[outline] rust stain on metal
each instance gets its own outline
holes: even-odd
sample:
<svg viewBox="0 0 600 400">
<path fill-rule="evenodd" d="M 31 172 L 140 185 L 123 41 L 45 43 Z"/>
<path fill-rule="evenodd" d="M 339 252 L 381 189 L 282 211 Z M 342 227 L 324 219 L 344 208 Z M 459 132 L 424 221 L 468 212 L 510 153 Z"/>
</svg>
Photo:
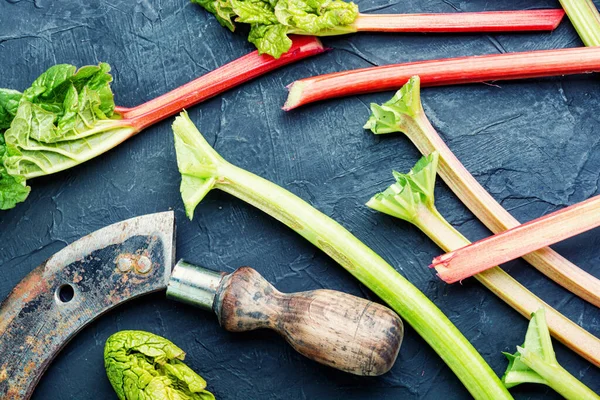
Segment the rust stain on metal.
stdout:
<svg viewBox="0 0 600 400">
<path fill-rule="evenodd" d="M 72 282 L 76 284 L 82 281 L 83 277 L 79 272 L 75 272 L 74 276 L 73 277 Z"/>
<path fill-rule="evenodd" d="M 8 375 L 7 372 L 6 363 L 1 366 L 3 367 L 0 367 L 0 382 L 1 382 L 7 379 Z"/>
<path fill-rule="evenodd" d="M 25 367 L 25 373 L 28 374 L 29 374 L 36 369 L 36 363 L 34 361 L 30 361 Z"/>
<path fill-rule="evenodd" d="M 17 285 L 13 291 L 20 300 L 24 302 L 29 302 L 41 293 L 48 290 L 48 286 L 46 280 L 44 280 L 41 274 L 36 274 L 26 281 L 22 281 Z"/>
</svg>

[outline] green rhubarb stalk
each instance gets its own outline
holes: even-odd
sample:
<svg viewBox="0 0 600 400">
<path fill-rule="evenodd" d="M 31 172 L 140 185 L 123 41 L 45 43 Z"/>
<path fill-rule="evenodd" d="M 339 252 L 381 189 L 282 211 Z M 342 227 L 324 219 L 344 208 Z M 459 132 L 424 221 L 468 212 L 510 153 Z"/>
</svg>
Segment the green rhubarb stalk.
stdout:
<svg viewBox="0 0 600 400">
<path fill-rule="evenodd" d="M 214 188 L 225 191 L 258 208 L 285 224 L 322 250 L 368 287 L 409 323 L 439 355 L 454 372 L 473 396 L 478 399 L 504 399 L 512 398 L 495 374 L 469 342 L 443 313 L 420 291 L 378 255 L 339 224 L 290 192 L 273 183 L 225 161 L 206 141 L 185 112 L 174 121 L 175 145 L 179 170 L 182 175 L 181 192 L 187 215 L 192 219 L 195 208 L 209 191 Z"/>
<path fill-rule="evenodd" d="M 600 46 L 600 14 L 597 9 L 592 0 L 559 0 L 571 22 L 584 44 L 589 47 L 594 46 Z"/>
<path fill-rule="evenodd" d="M 457 158 L 432 126 L 423 109 L 420 96 L 420 78 L 414 75 L 396 94 L 392 99 L 381 105 L 371 104 L 372 115 L 364 127 L 377 134 L 385 134 L 395 132 L 403 132 L 424 155 L 429 154 L 435 151 L 439 152 L 439 175 L 475 216 L 493 232 L 498 233 L 520 225 L 519 221 L 503 208 L 469 172 Z M 600 280 L 572 263 L 550 248 L 545 247 L 522 257 L 542 273 L 581 298 L 600 308 Z"/>
<path fill-rule="evenodd" d="M 446 252 L 467 246 L 471 243 L 458 231 L 448 223 L 435 207 L 434 189 L 439 158 L 439 154 L 435 152 L 420 160 L 408 174 L 393 172 L 396 182 L 383 192 L 376 195 L 366 203 L 368 207 L 414 224 Z M 595 365 L 600 367 L 600 340 L 545 303 L 499 267 L 494 267 L 473 276 L 480 282 L 519 313 L 528 318 L 541 307 L 547 308 L 550 329 L 553 335 L 568 347 Z"/>
<path fill-rule="evenodd" d="M 587 400 L 600 399 L 600 397 L 567 371 L 557 362 L 545 317 L 545 311 L 543 307 L 532 314 L 523 346 L 518 346 L 515 354 L 504 353 L 510 362 L 502 379 L 506 386 L 510 388 L 522 383 L 537 383 L 549 386 L 565 398 L 569 400 Z"/>
</svg>

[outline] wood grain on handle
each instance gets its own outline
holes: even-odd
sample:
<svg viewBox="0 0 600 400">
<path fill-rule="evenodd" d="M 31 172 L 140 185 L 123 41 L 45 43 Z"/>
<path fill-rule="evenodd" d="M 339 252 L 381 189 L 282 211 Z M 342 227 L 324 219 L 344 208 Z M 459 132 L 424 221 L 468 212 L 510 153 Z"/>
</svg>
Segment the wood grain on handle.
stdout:
<svg viewBox="0 0 600 400">
<path fill-rule="evenodd" d="M 391 310 L 379 304 L 341 292 L 330 290 L 318 290 L 289 294 L 279 292 L 256 271 L 248 267 L 242 267 L 224 278 L 217 292 L 213 308 L 222 327 L 232 332 L 247 331 L 262 328 L 273 329 L 282 335 L 298 352 L 315 361 L 356 375 L 375 376 L 385 373 L 394 365 L 403 337 L 403 325 L 401 319 Z"/>
</svg>

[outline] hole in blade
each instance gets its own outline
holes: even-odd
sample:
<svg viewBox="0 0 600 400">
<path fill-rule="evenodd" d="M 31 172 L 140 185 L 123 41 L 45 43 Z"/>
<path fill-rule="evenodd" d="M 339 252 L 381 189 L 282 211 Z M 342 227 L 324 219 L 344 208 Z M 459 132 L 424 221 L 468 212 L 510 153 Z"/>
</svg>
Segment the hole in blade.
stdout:
<svg viewBox="0 0 600 400">
<path fill-rule="evenodd" d="M 71 285 L 67 284 L 65 284 L 56 289 L 56 299 L 61 303 L 66 303 L 70 302 L 73 298 L 75 293 L 74 289 Z"/>
</svg>

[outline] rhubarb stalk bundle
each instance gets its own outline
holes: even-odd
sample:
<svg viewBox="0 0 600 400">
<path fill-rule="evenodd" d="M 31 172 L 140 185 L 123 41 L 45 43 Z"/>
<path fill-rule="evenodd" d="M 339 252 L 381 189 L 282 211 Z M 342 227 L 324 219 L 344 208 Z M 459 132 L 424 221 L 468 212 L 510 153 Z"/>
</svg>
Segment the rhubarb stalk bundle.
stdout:
<svg viewBox="0 0 600 400">
<path fill-rule="evenodd" d="M 463 235 L 448 223 L 435 207 L 434 189 L 439 158 L 439 154 L 435 152 L 422 158 L 408 174 L 393 172 L 396 182 L 383 192 L 376 195 L 367 202 L 368 207 L 411 223 L 417 227 L 444 250 L 448 251 L 464 247 L 470 243 Z M 549 306 L 499 267 L 494 267 L 473 276 L 480 282 L 519 313 L 528 318 L 541 307 L 547 308 L 550 331 L 555 337 L 568 347 L 595 365 L 600 367 L 600 340 Z"/>
<path fill-rule="evenodd" d="M 271 182 L 227 162 L 208 144 L 186 113 L 182 113 L 173 123 L 178 166 L 182 175 L 181 192 L 187 215 L 192 218 L 195 209 L 209 191 L 215 188 L 226 192 L 258 208 L 288 226 L 327 254 L 376 294 L 409 323 L 449 366 L 476 399 L 509 399 L 510 395 L 490 368 L 468 341 L 442 312 L 421 292 L 378 255 L 334 220 L 323 214 L 295 195 Z"/>
<path fill-rule="evenodd" d="M 489 194 L 466 169 L 447 146 L 428 120 L 421 103 L 419 77 L 415 76 L 389 101 L 381 105 L 371 104 L 372 115 L 364 127 L 378 134 L 403 132 L 424 155 L 437 151 L 440 157 L 439 174 L 449 187 L 480 221 L 496 234 L 521 224 Z M 545 275 L 583 299 L 600 307 L 600 280 L 584 271 L 548 247 L 523 256 L 523 258 Z M 582 50 L 596 50 L 590 47 Z"/>
<path fill-rule="evenodd" d="M 97 66 L 88 66 L 78 69 L 72 65 L 62 64 L 53 66 L 44 73 L 23 93 L 8 89 L 0 89 L 0 210 L 10 209 L 27 198 L 30 188 L 25 184 L 28 179 L 51 174 L 70 168 L 106 152 L 147 127 L 182 110 L 277 68 L 319 53 L 325 50 L 317 38 L 301 36 L 293 38 L 292 50 L 279 59 L 259 55 L 256 51 L 229 63 L 173 91 L 133 108 L 116 107 L 110 85 L 112 78 L 108 64 L 102 63 Z"/>
</svg>

